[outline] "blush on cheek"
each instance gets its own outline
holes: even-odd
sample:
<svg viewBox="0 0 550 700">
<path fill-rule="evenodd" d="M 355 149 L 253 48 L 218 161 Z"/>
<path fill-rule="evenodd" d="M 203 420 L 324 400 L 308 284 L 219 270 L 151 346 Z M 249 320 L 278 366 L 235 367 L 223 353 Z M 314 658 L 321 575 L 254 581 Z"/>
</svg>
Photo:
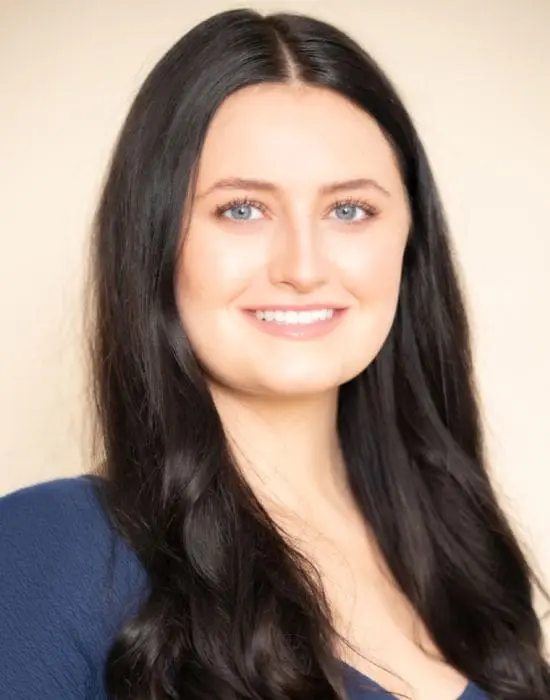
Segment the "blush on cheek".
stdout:
<svg viewBox="0 0 550 700">
<path fill-rule="evenodd" d="M 225 307 L 248 285 L 255 276 L 265 270 L 266 265 L 265 244 L 248 236 L 238 236 L 204 216 L 199 216 L 190 226 L 181 261 L 181 280 L 186 289 L 186 293 L 209 306 Z"/>
<path fill-rule="evenodd" d="M 402 255 L 389 255 L 365 256 L 361 259 L 356 259 L 346 272 L 346 285 L 349 291 L 359 300 L 373 300 L 378 299 L 382 300 L 387 296 L 391 301 L 399 292 L 402 269 Z"/>
</svg>

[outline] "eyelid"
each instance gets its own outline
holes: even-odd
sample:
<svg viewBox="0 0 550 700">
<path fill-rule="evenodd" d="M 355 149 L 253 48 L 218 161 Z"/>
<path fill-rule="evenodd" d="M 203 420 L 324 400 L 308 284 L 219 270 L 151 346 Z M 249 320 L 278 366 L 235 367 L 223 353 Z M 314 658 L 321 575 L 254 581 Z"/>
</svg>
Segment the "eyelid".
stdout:
<svg viewBox="0 0 550 700">
<path fill-rule="evenodd" d="M 240 206 L 249 206 L 254 207 L 260 210 L 264 215 L 268 209 L 265 205 L 258 201 L 251 199 L 248 197 L 236 197 L 230 201 L 221 205 L 217 206 L 215 210 L 217 216 L 222 216 L 226 212 L 231 209 Z"/>
<path fill-rule="evenodd" d="M 363 209 L 367 215 L 367 219 L 375 218 L 380 213 L 379 209 L 369 202 L 368 201 L 350 196 L 338 200 L 331 205 L 330 211 L 343 206 L 354 206 Z M 351 221 L 347 223 L 360 223 L 358 222 Z"/>
</svg>

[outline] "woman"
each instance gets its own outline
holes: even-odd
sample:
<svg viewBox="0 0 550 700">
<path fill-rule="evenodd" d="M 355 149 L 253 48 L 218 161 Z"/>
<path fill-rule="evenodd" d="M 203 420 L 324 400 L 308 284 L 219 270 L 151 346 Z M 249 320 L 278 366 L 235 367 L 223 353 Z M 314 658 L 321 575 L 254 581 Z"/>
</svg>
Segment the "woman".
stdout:
<svg viewBox="0 0 550 700">
<path fill-rule="evenodd" d="M 536 580 L 495 498 L 485 469 L 466 320 L 442 210 L 426 156 L 409 116 L 386 77 L 362 49 L 333 26 L 302 16 L 237 10 L 214 15 L 184 36 L 153 69 L 134 101 L 116 147 L 98 212 L 93 254 L 93 379 L 103 455 L 97 473 L 35 485 L 5 496 L 0 503 L 3 573 L 2 698 L 214 699 L 413 698 L 420 700 L 546 700 L 550 694 L 550 676 L 532 596 Z"/>
</svg>

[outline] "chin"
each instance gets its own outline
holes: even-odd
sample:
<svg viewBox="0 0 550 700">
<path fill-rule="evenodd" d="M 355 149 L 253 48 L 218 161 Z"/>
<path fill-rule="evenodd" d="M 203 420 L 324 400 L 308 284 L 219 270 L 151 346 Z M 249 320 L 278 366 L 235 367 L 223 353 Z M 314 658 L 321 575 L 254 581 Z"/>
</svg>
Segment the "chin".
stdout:
<svg viewBox="0 0 550 700">
<path fill-rule="evenodd" d="M 333 391 L 339 387 L 339 384 L 330 384 L 310 381 L 312 382 L 301 381 L 300 382 L 289 383 L 274 385 L 275 384 L 259 386 L 257 393 L 268 397 L 286 399 L 309 397 L 324 395 Z"/>
<path fill-rule="evenodd" d="M 257 356 L 248 356 L 244 362 L 242 356 L 237 361 L 229 352 L 224 359 L 231 359 L 235 361 L 208 368 L 207 374 L 210 380 L 219 388 L 224 388 L 232 393 L 259 397 L 284 398 L 301 397 L 325 394 L 332 392 L 361 373 L 365 368 L 365 358 L 361 356 L 343 358 L 339 356 L 326 357 L 310 355 L 306 357 L 296 354 L 292 357 L 264 357 L 262 362 Z"/>
<path fill-rule="evenodd" d="M 302 371 L 297 368 L 279 372 L 272 372 L 267 376 L 258 376 L 250 384 L 256 386 L 256 391 L 265 395 L 277 396 L 286 398 L 318 395 L 332 392 L 337 389 L 343 384 L 353 378 L 357 373 L 347 373 L 335 372 L 326 367 L 311 367 Z"/>
</svg>

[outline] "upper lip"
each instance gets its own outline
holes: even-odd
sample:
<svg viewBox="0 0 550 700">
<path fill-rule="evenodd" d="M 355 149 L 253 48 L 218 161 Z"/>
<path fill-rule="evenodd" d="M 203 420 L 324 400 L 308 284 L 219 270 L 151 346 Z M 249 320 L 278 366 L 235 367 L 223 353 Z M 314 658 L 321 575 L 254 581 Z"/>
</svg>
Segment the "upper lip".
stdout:
<svg viewBox="0 0 550 700">
<path fill-rule="evenodd" d="M 348 307 L 343 306 L 345 305 L 326 303 L 320 303 L 316 304 L 299 305 L 279 304 L 257 305 L 246 307 L 246 310 L 251 311 L 269 310 L 292 311 L 309 311 L 327 309 L 341 310 Z"/>
</svg>

